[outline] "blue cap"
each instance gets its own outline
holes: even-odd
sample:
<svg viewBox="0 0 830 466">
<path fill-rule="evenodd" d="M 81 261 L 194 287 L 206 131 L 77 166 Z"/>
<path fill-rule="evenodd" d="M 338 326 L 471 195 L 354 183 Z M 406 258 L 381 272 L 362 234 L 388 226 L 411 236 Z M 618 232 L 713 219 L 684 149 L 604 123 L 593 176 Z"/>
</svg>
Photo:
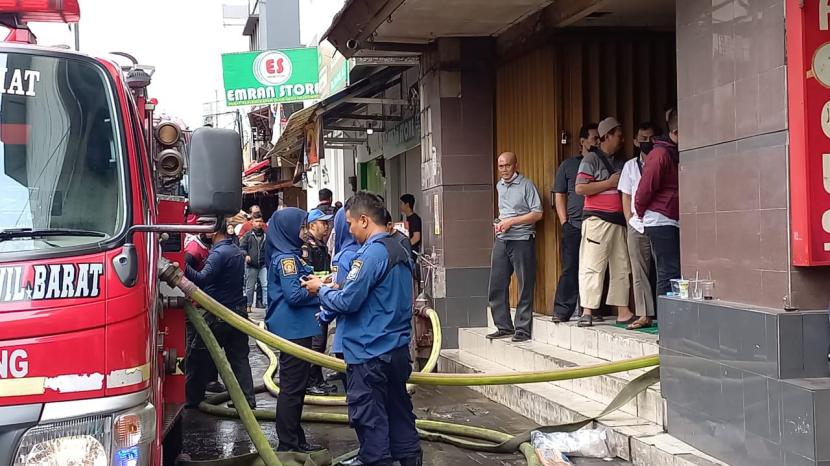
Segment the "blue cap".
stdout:
<svg viewBox="0 0 830 466">
<path fill-rule="evenodd" d="M 312 223 L 316 221 L 327 221 L 332 219 L 333 217 L 332 215 L 328 215 L 319 209 L 313 209 L 309 211 L 307 219 L 307 223 Z"/>
</svg>

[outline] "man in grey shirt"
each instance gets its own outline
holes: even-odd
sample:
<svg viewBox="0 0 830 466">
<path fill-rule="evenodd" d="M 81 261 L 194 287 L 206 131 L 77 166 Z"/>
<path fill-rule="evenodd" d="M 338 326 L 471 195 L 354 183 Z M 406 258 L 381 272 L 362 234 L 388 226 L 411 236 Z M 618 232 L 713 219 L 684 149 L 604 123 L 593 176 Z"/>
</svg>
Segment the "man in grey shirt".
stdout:
<svg viewBox="0 0 830 466">
<path fill-rule="evenodd" d="M 503 338 L 511 336 L 514 343 L 530 340 L 532 325 L 533 302 L 536 278 L 535 224 L 543 217 L 541 201 L 537 189 L 531 181 L 517 172 L 518 165 L 516 155 L 510 151 L 499 155 L 498 164 L 500 179 L 496 186 L 498 196 L 499 216 L 494 225 L 496 237 L 491 260 L 491 271 L 489 283 L 489 304 L 497 331 L 488 335 L 489 339 Z M 519 301 L 515 317 L 515 324 L 510 318 L 509 295 L 510 278 L 515 270 L 519 287 Z"/>
</svg>

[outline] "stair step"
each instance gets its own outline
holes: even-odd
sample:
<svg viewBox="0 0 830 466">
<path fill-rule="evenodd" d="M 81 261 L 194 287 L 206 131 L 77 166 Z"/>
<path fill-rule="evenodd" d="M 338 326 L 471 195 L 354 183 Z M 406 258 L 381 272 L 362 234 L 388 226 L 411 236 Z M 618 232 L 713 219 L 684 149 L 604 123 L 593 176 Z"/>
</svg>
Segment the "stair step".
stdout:
<svg viewBox="0 0 830 466">
<path fill-rule="evenodd" d="M 617 411 L 597 422 L 609 430 L 609 444 L 614 455 L 642 466 L 710 466 L 725 465 L 665 433 L 660 425 L 624 412 Z M 552 425 L 571 422 L 598 415 L 606 405 L 551 383 L 532 384 L 476 386 L 470 388 L 542 425 Z M 443 350 L 439 362 L 439 372 L 472 373 L 497 373 L 512 372 L 516 370 L 462 350 Z"/>
<path fill-rule="evenodd" d="M 608 361 L 614 361 L 640 357 L 659 353 L 658 336 L 616 327 L 612 325 L 613 317 L 609 318 L 609 322 L 596 323 L 591 327 L 578 327 L 575 321 L 557 324 L 552 322 L 550 316 L 534 314 L 533 323 L 532 340 Z M 488 310 L 488 329 L 495 330 L 491 315 Z"/>
<path fill-rule="evenodd" d="M 484 328 L 459 329 L 459 349 L 464 352 L 518 371 L 548 371 L 562 368 L 600 364 L 608 361 L 536 341 L 513 343 L 509 339 L 491 340 L 485 338 L 489 330 Z M 552 383 L 559 387 L 605 405 L 611 402 L 629 381 L 646 372 L 647 368 L 640 370 L 600 376 L 555 382 Z M 623 407 L 622 411 L 639 417 L 662 426 L 664 425 L 664 403 L 658 384 L 651 387 Z"/>
</svg>

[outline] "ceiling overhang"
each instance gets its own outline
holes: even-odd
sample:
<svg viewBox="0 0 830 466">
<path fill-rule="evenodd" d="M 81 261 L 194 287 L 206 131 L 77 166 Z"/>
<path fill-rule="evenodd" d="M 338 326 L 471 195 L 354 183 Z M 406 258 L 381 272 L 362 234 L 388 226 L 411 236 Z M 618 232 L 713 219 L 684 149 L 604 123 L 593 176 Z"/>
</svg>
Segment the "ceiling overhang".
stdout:
<svg viewBox="0 0 830 466">
<path fill-rule="evenodd" d="M 335 18 L 325 36 L 343 55 L 349 58 L 382 54 L 396 56 L 417 54 L 425 49 L 426 45 L 440 37 L 503 37 L 509 42 L 544 31 L 567 28 L 631 28 L 673 30 L 675 13 L 674 1 L 636 0 L 456 0 L 449 2 L 445 0 L 349 0 Z"/>
<path fill-rule="evenodd" d="M 324 36 L 346 57 L 361 55 L 365 51 L 411 53 L 418 53 L 423 46 L 440 37 L 496 36 L 535 12 L 551 4 L 555 0 L 455 0 L 451 2 L 444 0 L 349 0 L 334 19 L 331 26 Z"/>
</svg>

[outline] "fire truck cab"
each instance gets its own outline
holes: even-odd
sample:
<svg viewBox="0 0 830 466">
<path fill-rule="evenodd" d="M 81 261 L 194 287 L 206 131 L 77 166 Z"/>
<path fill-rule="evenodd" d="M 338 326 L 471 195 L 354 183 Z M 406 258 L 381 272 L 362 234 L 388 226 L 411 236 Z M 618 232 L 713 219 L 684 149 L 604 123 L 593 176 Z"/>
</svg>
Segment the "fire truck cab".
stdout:
<svg viewBox="0 0 830 466">
<path fill-rule="evenodd" d="M 0 22 L 11 30 L 0 50 L 0 466 L 87 464 L 94 465 L 159 465 L 175 459 L 178 418 L 184 403 L 184 379 L 181 369 L 184 346 L 183 298 L 158 283 L 157 266 L 161 256 L 183 263 L 183 233 L 210 230 L 211 226 L 184 225 L 187 213 L 211 216 L 237 212 L 241 203 L 241 142 L 236 132 L 200 127 L 187 144 L 180 128 L 167 122 L 153 127 L 154 102 L 146 95 L 152 73 L 136 65 L 123 68 L 112 62 L 61 49 L 36 46 L 25 24 L 30 21 L 78 22 L 81 14 L 76 0 L 19 0 L 0 3 Z M 186 169 L 189 175 L 187 199 L 179 182 Z"/>
</svg>

